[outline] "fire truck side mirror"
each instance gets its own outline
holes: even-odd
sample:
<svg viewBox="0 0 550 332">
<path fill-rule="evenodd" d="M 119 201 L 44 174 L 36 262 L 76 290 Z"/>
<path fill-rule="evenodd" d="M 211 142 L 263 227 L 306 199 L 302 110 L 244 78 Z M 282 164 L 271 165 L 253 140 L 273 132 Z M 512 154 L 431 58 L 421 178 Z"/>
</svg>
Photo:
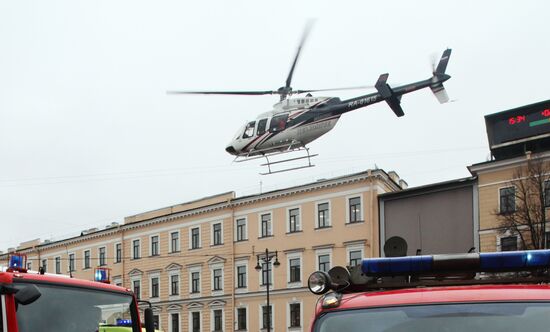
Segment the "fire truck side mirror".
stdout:
<svg viewBox="0 0 550 332">
<path fill-rule="evenodd" d="M 145 322 L 145 331 L 148 332 L 153 332 L 155 331 L 153 315 L 153 311 L 152 308 L 147 308 L 144 310 Z"/>
<path fill-rule="evenodd" d="M 27 305 L 32 303 L 38 299 L 41 295 L 40 291 L 36 286 L 31 284 L 17 291 L 15 295 L 15 299 L 19 304 L 23 305 Z"/>
</svg>

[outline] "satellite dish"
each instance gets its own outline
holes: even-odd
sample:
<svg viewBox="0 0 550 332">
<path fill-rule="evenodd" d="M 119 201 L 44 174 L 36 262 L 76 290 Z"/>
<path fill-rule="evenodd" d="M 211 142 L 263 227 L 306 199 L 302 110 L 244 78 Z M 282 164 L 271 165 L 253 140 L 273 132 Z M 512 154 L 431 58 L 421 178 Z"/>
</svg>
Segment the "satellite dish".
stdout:
<svg viewBox="0 0 550 332">
<path fill-rule="evenodd" d="M 349 271 L 345 268 L 340 266 L 335 266 L 328 271 L 329 276 L 331 277 L 331 281 L 339 286 L 338 288 L 348 286 L 350 283 L 350 275 Z"/>
<path fill-rule="evenodd" d="M 389 238 L 384 245 L 384 252 L 386 257 L 397 257 L 406 256 L 407 254 L 407 244 L 406 240 L 401 237 L 397 236 L 392 236 L 394 237 Z"/>
</svg>

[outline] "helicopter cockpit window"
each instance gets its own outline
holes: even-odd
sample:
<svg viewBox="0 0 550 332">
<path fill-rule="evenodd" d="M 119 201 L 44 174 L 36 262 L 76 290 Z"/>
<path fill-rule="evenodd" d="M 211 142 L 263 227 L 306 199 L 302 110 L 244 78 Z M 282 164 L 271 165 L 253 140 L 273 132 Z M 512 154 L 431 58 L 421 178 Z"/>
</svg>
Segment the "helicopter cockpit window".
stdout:
<svg viewBox="0 0 550 332">
<path fill-rule="evenodd" d="M 284 130 L 286 127 L 286 123 L 288 118 L 288 114 L 289 113 L 275 116 L 271 119 L 270 126 L 269 128 L 270 132 L 276 132 Z"/>
<path fill-rule="evenodd" d="M 266 131 L 267 117 L 266 119 L 262 119 L 258 121 L 257 135 L 259 136 L 264 134 Z"/>
<path fill-rule="evenodd" d="M 246 125 L 245 130 L 242 137 L 243 139 L 246 138 L 252 137 L 254 135 L 255 121 L 251 121 L 253 122 L 250 122 Z"/>
</svg>

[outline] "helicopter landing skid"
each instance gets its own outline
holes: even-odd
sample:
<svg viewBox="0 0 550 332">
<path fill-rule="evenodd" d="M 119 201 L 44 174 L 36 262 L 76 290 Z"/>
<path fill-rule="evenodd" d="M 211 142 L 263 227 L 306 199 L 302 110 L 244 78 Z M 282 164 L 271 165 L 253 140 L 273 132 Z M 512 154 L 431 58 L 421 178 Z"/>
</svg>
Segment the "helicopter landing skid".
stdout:
<svg viewBox="0 0 550 332">
<path fill-rule="evenodd" d="M 266 175 L 285 172 L 295 170 L 312 167 L 316 166 L 311 163 L 311 158 L 319 155 L 317 154 L 310 155 L 308 148 L 301 148 L 297 149 L 290 150 L 274 154 L 265 154 L 264 156 L 267 162 L 259 166 L 267 166 L 268 171 L 263 173 L 258 173 L 261 175 Z M 270 161 L 269 158 L 275 155 L 292 152 L 296 152 L 298 151 L 305 151 L 307 155 L 303 156 L 274 161 Z M 302 159 L 307 159 L 307 164 L 299 166 L 291 167 L 278 170 L 272 170 L 272 166 L 274 165 L 286 163 L 299 160 L 304 160 Z"/>
</svg>

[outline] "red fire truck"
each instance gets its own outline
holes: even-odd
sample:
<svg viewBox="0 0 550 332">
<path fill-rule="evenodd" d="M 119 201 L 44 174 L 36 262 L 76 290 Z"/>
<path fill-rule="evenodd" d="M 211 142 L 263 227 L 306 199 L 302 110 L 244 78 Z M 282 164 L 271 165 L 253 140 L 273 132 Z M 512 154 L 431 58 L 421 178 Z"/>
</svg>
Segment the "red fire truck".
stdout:
<svg viewBox="0 0 550 332">
<path fill-rule="evenodd" d="M 364 259 L 359 266 L 351 268 L 335 267 L 327 273 L 319 271 L 313 273 L 308 280 L 309 289 L 315 294 L 324 294 L 318 301 L 311 325 L 311 331 L 319 332 L 344 331 L 394 332 L 435 331 L 453 332 L 458 331 L 500 331 L 548 331 L 550 327 L 550 250 L 524 251 L 423 256 Z"/>
<path fill-rule="evenodd" d="M 111 285 L 102 280 L 106 275 L 105 271 L 100 270 L 96 271 L 96 277 L 101 278 L 97 281 L 90 281 L 80 280 L 59 275 L 51 275 L 40 272 L 32 272 L 25 269 L 27 258 L 23 255 L 10 255 L 9 260 L 9 266 L 5 272 L 0 272 L 0 332 L 70 332 L 95 332 L 108 326 L 131 326 L 131 331 L 136 332 L 142 331 L 138 307 L 136 299 L 131 291 L 124 288 Z M 145 311 L 145 328 L 147 332 L 154 332 L 152 310 L 148 307 Z"/>
</svg>

